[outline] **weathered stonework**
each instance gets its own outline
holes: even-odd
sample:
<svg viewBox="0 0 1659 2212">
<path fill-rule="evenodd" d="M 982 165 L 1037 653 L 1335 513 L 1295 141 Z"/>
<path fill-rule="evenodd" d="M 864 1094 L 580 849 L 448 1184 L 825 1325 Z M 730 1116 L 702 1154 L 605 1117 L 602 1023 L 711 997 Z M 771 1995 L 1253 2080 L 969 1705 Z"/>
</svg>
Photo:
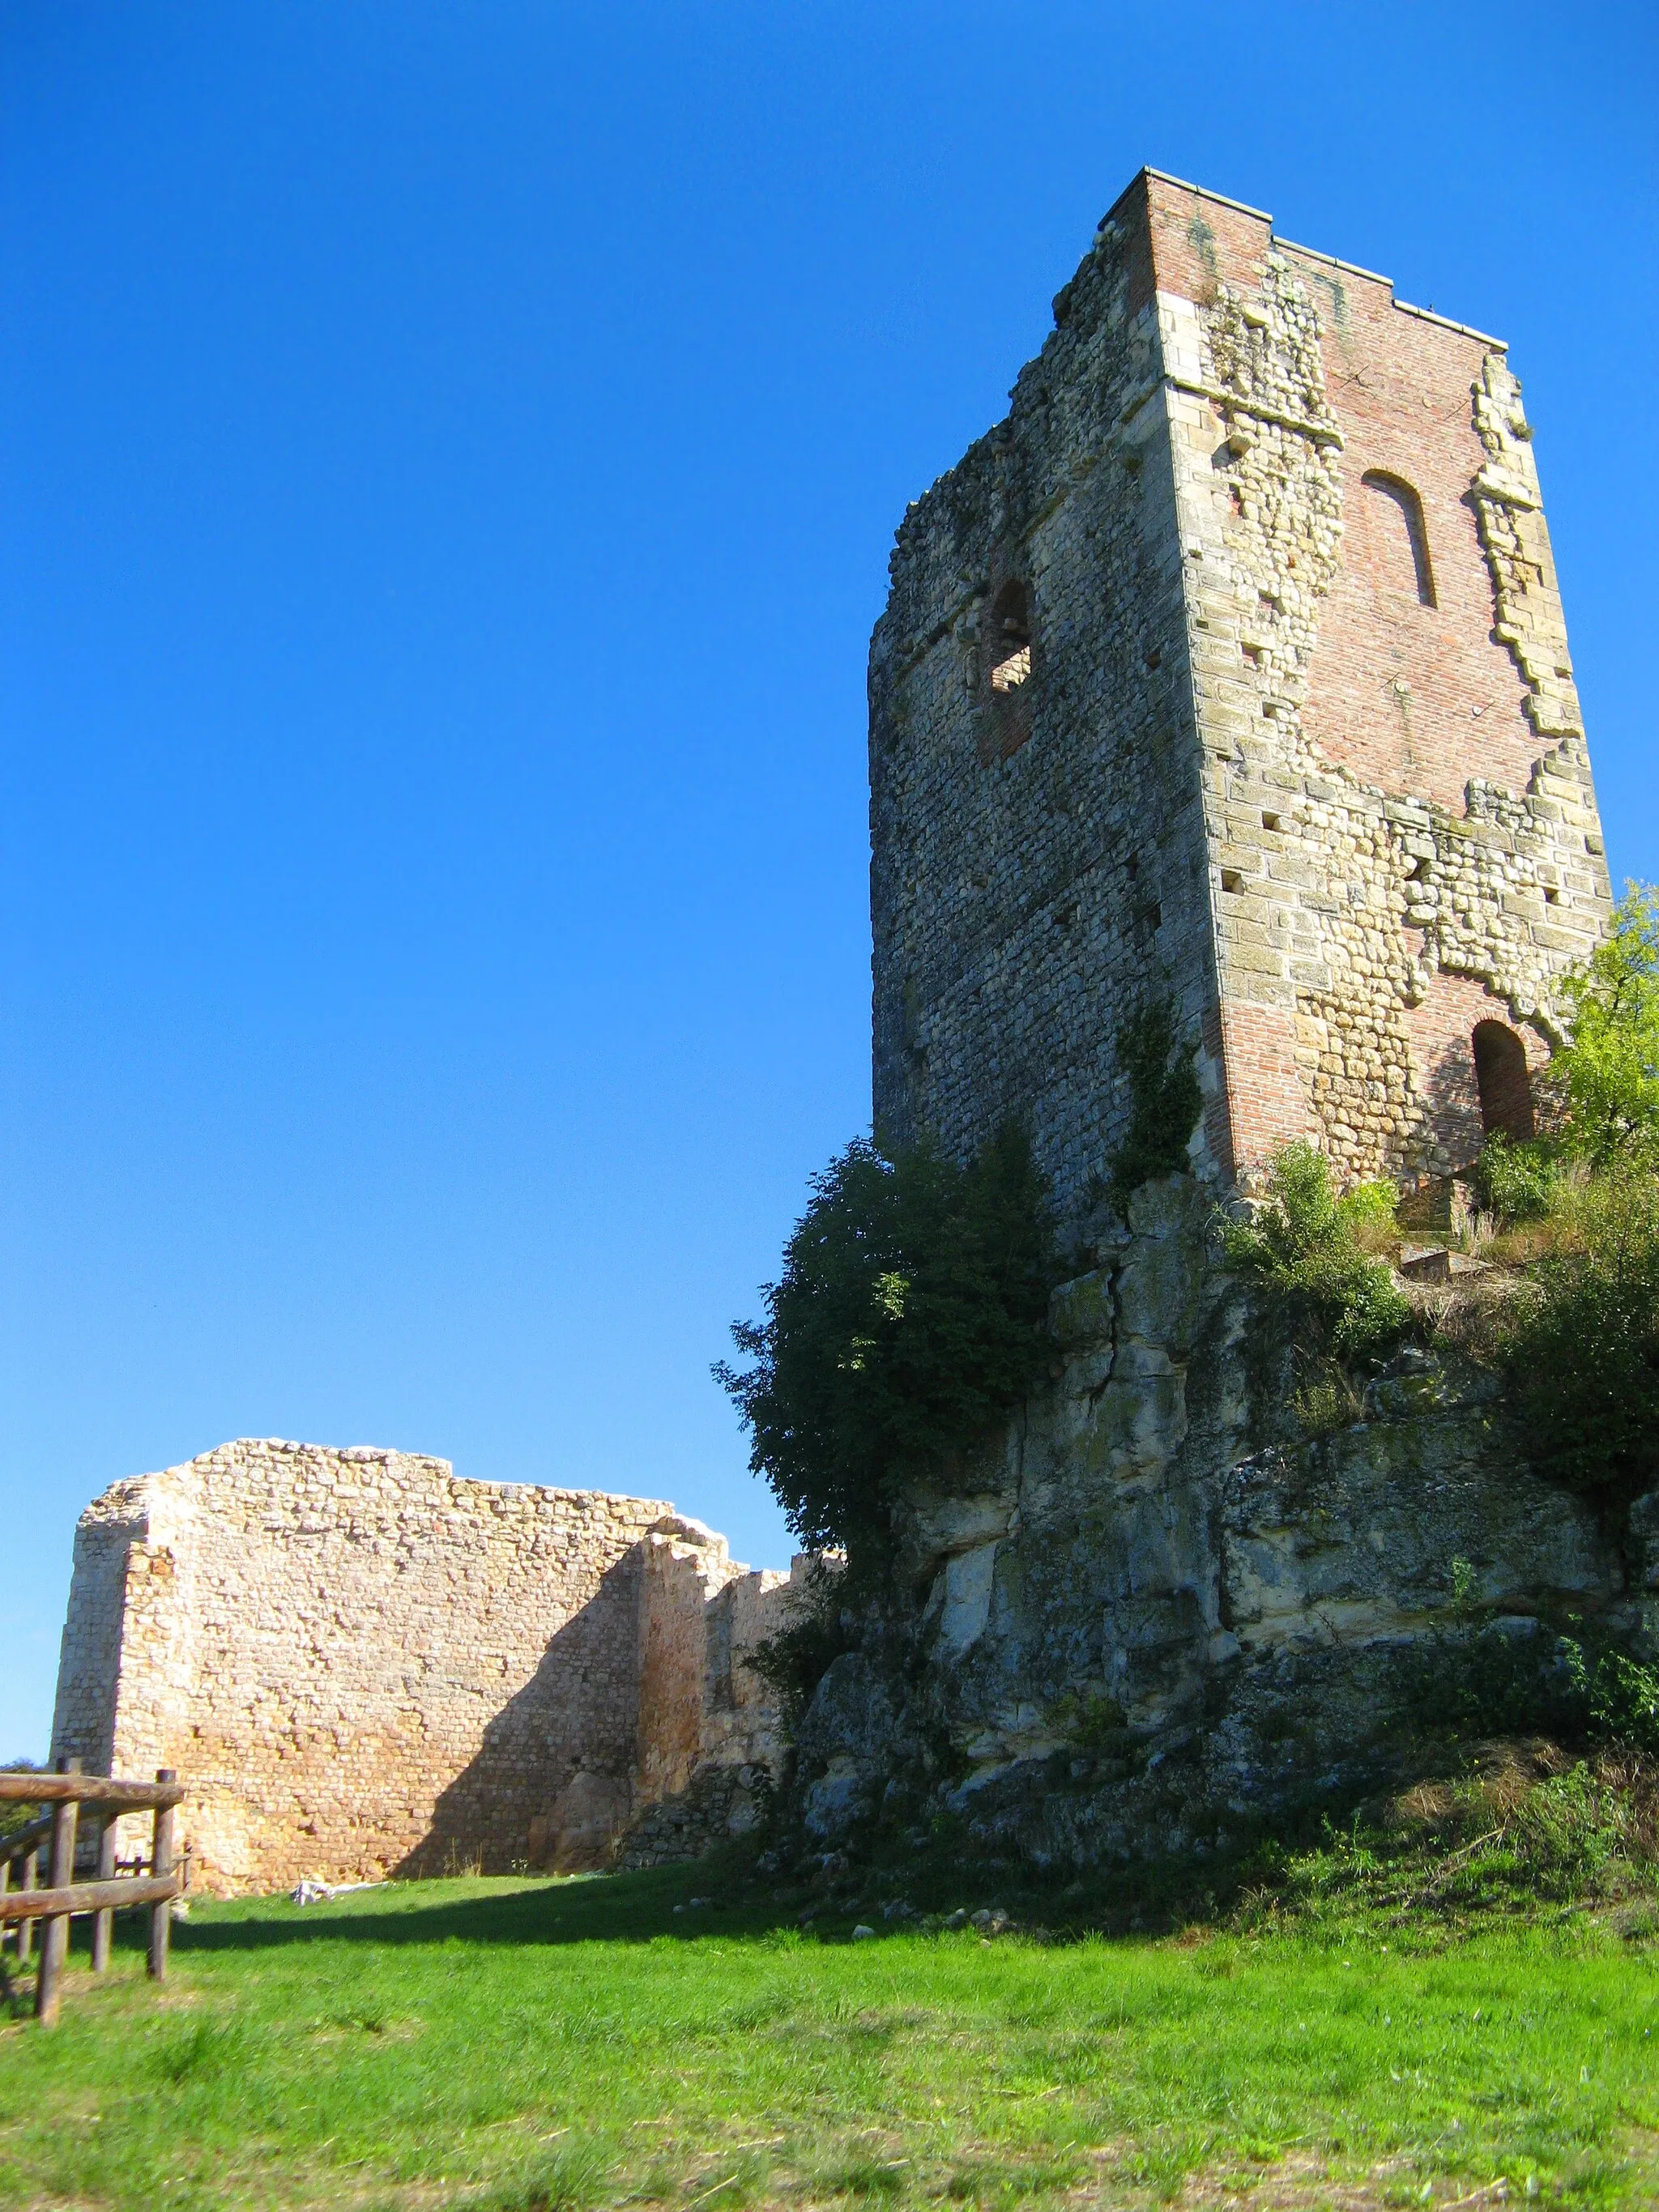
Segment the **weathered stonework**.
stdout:
<svg viewBox="0 0 1659 2212">
<path fill-rule="evenodd" d="M 1065 1216 L 1075 1221 L 1124 1124 L 1128 1103 L 1113 1042 L 1123 1011 L 1149 992 L 1170 994 L 1195 1039 L 1208 1103 L 1193 1164 L 1214 1180 L 1249 1173 L 1285 1137 L 1312 1135 L 1346 1173 L 1425 1181 L 1468 1167 L 1484 1133 L 1471 1033 L 1483 1021 L 1513 1032 L 1534 1067 L 1559 1035 L 1560 981 L 1603 929 L 1610 890 L 1530 436 L 1502 343 L 1396 301 L 1386 280 L 1277 238 L 1266 216 L 1146 171 L 1103 222 L 1090 255 L 1055 301 L 1056 330 L 1014 386 L 1010 413 L 906 514 L 870 662 L 876 1121 L 901 1140 L 928 1129 L 964 1154 L 1011 1112 L 1027 1115 Z"/>
<path fill-rule="evenodd" d="M 706 1770 L 719 1770 L 728 1827 L 751 1818 L 756 1781 L 775 1756 L 774 1717 L 743 1656 L 763 1633 L 788 1577 L 750 1571 L 729 1559 L 724 1540 L 661 1501 L 455 1478 L 446 1462 L 394 1452 L 244 1439 L 166 1472 L 115 1485 L 89 1506 L 78 1528 L 53 1733 L 53 1754 L 78 1753 L 90 1771 L 144 1775 L 170 1765 L 189 1784 L 182 1828 L 208 1890 L 276 1889 L 306 1877 L 337 1881 L 477 1862 L 495 1871 L 523 1861 L 569 1867 L 607 1863 L 644 1811 L 682 1796 Z"/>
</svg>

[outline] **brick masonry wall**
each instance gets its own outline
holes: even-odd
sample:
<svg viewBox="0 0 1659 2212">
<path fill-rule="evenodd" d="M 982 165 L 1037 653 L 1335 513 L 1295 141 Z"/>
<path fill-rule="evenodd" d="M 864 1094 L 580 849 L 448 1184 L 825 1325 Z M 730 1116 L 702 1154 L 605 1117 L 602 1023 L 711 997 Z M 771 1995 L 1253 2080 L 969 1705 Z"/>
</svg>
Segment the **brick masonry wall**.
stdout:
<svg viewBox="0 0 1659 2212">
<path fill-rule="evenodd" d="M 1479 1019 L 1514 1027 L 1534 1066 L 1559 1033 L 1561 974 L 1586 956 L 1606 924 L 1609 887 L 1552 556 L 1519 391 L 1499 343 L 1400 305 L 1387 281 L 1274 239 L 1268 219 L 1156 179 L 1149 199 L 1183 543 L 1224 1036 L 1238 1045 L 1225 1067 L 1230 1164 L 1249 1170 L 1285 1134 L 1313 1134 L 1346 1173 L 1427 1180 L 1468 1165 L 1482 1138 L 1471 1037 Z"/>
<path fill-rule="evenodd" d="M 877 1126 L 902 1139 L 927 1127 L 963 1155 L 1011 1110 L 1028 1115 L 1065 1216 L 1079 1211 L 1127 1109 L 1112 1041 L 1123 1012 L 1146 992 L 1170 994 L 1195 1038 L 1208 1101 L 1194 1164 L 1213 1176 L 1248 1175 L 1286 1136 L 1314 1135 L 1346 1174 L 1431 1179 L 1468 1165 L 1481 1138 L 1470 1032 L 1480 1018 L 1513 1027 L 1535 1066 L 1560 1033 L 1559 980 L 1604 929 L 1610 890 L 1530 435 L 1502 343 L 1399 303 L 1386 280 L 1275 238 L 1268 217 L 1147 171 L 1118 202 L 1056 306 L 1056 330 L 1015 386 L 1009 416 L 906 514 L 870 665 Z M 1016 722 L 990 687 L 1011 583 L 1028 590 L 1031 647 Z"/>
</svg>

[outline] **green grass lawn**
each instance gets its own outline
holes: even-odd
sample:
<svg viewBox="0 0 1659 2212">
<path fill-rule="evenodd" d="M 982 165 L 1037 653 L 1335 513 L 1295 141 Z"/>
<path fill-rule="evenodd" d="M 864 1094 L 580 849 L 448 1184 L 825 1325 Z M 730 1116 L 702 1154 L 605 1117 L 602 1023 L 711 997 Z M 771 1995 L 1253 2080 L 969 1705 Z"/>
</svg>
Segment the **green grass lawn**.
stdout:
<svg viewBox="0 0 1659 2212">
<path fill-rule="evenodd" d="M 675 1913 L 710 1877 L 695 1867 L 586 1881 L 481 1880 L 398 1885 L 303 1910 L 274 1900 L 194 1906 L 160 1991 L 130 1948 L 100 1984 L 78 1952 L 55 2033 L 21 2019 L 0 2027 L 0 2203 L 35 2206 L 483 2206 L 535 2212 L 630 2202 L 690 2208 L 849 2203 L 1485 2204 L 1530 2198 L 1602 2206 L 1659 2205 L 1659 1948 L 1571 1904 L 1459 1930 L 1362 1911 L 1249 1931 L 1068 1936 L 917 1929 L 852 1942 L 846 1917 L 803 1932 L 762 1897 Z"/>
</svg>

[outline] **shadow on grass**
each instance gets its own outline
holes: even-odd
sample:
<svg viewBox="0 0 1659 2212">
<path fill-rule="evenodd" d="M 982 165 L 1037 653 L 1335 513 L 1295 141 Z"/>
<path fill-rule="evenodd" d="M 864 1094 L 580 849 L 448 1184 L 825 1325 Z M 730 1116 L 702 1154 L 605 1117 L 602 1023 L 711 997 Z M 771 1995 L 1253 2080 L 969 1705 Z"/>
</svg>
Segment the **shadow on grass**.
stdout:
<svg viewBox="0 0 1659 2212">
<path fill-rule="evenodd" d="M 954 1926 L 970 1937 L 981 1907 L 1036 1942 L 1065 1944 L 1085 1938 L 1146 1938 L 1220 1926 L 1237 1916 L 1303 1918 L 1378 1912 L 1395 1920 L 1409 1903 L 1416 1917 L 1454 1926 L 1527 1908 L 1540 1869 L 1515 1863 L 1482 1873 L 1479 1895 L 1447 1887 L 1447 1869 L 1462 1863 L 1468 1820 L 1491 1817 L 1485 1800 L 1383 1833 L 1355 1819 L 1352 1835 L 1323 1802 L 1283 1810 L 1272 1825 L 1236 1832 L 1231 1850 L 1095 1867 L 1085 1874 L 1047 1870 L 975 1850 L 972 1838 L 955 1824 L 924 1838 L 875 1834 L 858 1857 L 788 1850 L 781 1875 L 763 1879 L 752 1839 L 696 1862 L 625 1874 L 560 1879 L 404 1880 L 306 1908 L 283 1896 L 216 1905 L 175 1927 L 173 1941 L 181 1954 L 253 1952 L 321 1943 L 377 1947 L 687 1943 L 706 1936 L 754 1938 L 799 1928 L 811 1942 L 846 1943 L 860 1927 L 879 1938 Z M 122 1949 L 143 1948 L 147 1916 L 133 1913 L 117 1923 Z M 1448 1771 L 1475 1773 L 1468 1755 L 1452 1747 L 1438 1763 Z M 1583 1882 L 1564 1863 L 1556 1887 L 1574 1895 Z M 1296 1850 L 1311 1855 L 1300 1874 L 1291 1864 Z M 76 1927 L 76 1948 L 87 1942 L 85 1922 Z"/>
<path fill-rule="evenodd" d="M 1062 1944 L 1089 1936 L 1154 1935 L 1212 1917 L 1234 1901 L 1243 1859 L 1226 1869 L 1212 1857 L 1190 1868 L 1180 1861 L 1097 1869 L 1090 1879 L 1067 1881 L 994 1857 L 976 1859 L 951 1839 L 846 1869 L 833 1885 L 800 1875 L 763 1880 L 746 1850 L 650 1871 L 508 1883 L 402 1881 L 336 1902 L 300 1908 L 285 1897 L 232 1901 L 176 1926 L 173 1941 L 180 1953 L 249 1952 L 320 1942 L 392 1947 L 462 1943 L 553 1947 L 589 1942 L 692 1942 L 705 1936 L 752 1937 L 799 1929 L 811 1942 L 847 1943 L 860 1925 L 880 1940 L 942 1926 L 948 1916 L 999 1907 L 1029 1936 Z M 144 1940 L 143 1915 L 133 1915 L 126 1943 L 137 1948 Z"/>
<path fill-rule="evenodd" d="M 180 1954 L 246 1951 L 311 1943 L 358 1943 L 389 1947 L 442 1944 L 565 1945 L 586 1942 L 642 1942 L 668 1937 L 689 1942 L 710 1933 L 753 1935 L 794 1923 L 796 1908 L 758 1895 L 676 1911 L 712 1887 L 708 1869 L 684 1866 L 658 1871 L 532 1883 L 499 1894 L 434 1895 L 449 1884 L 403 1881 L 351 1899 L 300 1908 L 283 1897 L 247 1901 L 174 1925 L 173 1945 Z M 140 1948 L 148 1938 L 144 1917 L 134 1913 L 117 1932 L 124 1948 Z"/>
</svg>

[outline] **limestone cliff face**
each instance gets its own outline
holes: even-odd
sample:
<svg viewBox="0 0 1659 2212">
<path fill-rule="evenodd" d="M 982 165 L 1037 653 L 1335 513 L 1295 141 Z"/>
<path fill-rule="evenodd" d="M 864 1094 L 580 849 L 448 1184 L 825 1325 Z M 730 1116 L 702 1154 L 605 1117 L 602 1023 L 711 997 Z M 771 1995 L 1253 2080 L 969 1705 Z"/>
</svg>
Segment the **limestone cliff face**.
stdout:
<svg viewBox="0 0 1659 2212">
<path fill-rule="evenodd" d="M 903 1579 L 922 1595 L 908 1621 L 834 1662 L 797 1735 L 797 1784 L 808 1826 L 830 1838 L 882 1802 L 945 1805 L 1042 1861 L 1184 1848 L 1310 1788 L 1338 1791 L 1364 1773 L 1401 1647 L 1451 1616 L 1454 1559 L 1469 1561 L 1481 1602 L 1519 1617 L 1556 1607 L 1634 1615 L 1652 1601 L 1644 1540 L 1659 1500 L 1642 1501 L 1621 1545 L 1587 1502 L 1541 1482 L 1503 1454 L 1488 1377 L 1411 1352 L 1366 1390 L 1363 1419 L 1327 1439 L 1267 1443 L 1286 1377 L 1247 1286 L 1214 1265 L 1206 1229 L 1212 1201 L 1189 1177 L 1171 1177 L 1136 1194 L 1127 1231 L 1107 1235 L 1096 1268 L 1056 1292 L 1053 1318 L 1064 1354 L 1059 1372 L 1012 1425 L 980 1495 L 907 1501 Z"/>
</svg>

